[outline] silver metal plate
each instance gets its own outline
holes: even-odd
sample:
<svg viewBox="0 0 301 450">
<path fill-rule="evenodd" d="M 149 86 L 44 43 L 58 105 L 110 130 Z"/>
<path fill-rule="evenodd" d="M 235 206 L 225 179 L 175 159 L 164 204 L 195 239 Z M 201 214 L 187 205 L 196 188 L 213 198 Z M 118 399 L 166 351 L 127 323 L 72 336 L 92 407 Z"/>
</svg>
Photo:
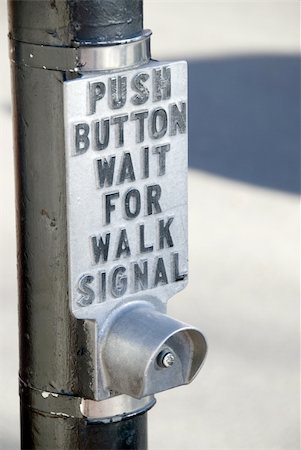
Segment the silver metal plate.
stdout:
<svg viewBox="0 0 301 450">
<path fill-rule="evenodd" d="M 150 295 L 159 299 L 163 304 L 186 285 L 188 268 L 187 255 L 187 67 L 185 62 L 165 63 L 151 62 L 138 68 L 117 73 L 91 74 L 64 83 L 65 132 L 67 179 L 67 198 L 69 273 L 71 308 L 76 317 L 88 319 L 100 318 L 121 302 L 146 298 Z"/>
</svg>

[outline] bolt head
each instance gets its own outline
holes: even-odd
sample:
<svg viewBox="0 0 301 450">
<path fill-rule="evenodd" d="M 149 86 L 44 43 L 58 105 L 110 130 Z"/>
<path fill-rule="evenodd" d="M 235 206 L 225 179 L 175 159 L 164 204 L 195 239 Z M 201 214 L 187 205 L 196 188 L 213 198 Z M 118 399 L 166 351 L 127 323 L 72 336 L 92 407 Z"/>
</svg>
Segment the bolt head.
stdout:
<svg viewBox="0 0 301 450">
<path fill-rule="evenodd" d="M 166 368 L 170 367 L 174 364 L 175 358 L 175 357 L 172 352 L 168 352 L 164 354 L 161 361 L 162 361 L 162 366 Z"/>
</svg>

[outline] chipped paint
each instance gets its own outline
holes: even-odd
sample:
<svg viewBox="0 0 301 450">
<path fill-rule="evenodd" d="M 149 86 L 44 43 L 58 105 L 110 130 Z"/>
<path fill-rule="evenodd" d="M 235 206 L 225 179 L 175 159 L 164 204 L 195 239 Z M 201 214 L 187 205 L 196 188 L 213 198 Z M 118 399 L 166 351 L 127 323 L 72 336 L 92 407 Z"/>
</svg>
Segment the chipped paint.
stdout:
<svg viewBox="0 0 301 450">
<path fill-rule="evenodd" d="M 51 392 L 43 391 L 41 394 L 41 396 L 45 399 L 49 397 L 50 393 Z"/>
<path fill-rule="evenodd" d="M 43 391 L 41 394 L 42 397 L 46 399 L 47 398 L 51 395 L 51 396 L 56 398 L 60 395 L 59 394 L 46 391 Z"/>
<path fill-rule="evenodd" d="M 51 411 L 50 414 L 53 415 L 64 417 L 70 418 L 74 418 L 76 416 L 69 415 L 65 413 L 61 412 L 55 412 Z"/>
</svg>

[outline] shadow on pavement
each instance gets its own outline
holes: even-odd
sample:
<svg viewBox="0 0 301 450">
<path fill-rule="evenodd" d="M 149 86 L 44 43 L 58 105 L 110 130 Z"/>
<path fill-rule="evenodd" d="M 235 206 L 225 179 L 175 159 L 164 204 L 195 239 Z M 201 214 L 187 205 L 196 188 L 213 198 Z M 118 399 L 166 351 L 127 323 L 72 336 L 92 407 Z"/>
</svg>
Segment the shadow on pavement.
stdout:
<svg viewBox="0 0 301 450">
<path fill-rule="evenodd" d="M 189 86 L 190 108 L 189 112 L 190 130 L 189 163 L 190 167 L 261 186 L 295 193 L 299 193 L 299 65 L 300 61 L 297 56 L 264 55 L 266 56 L 247 56 L 197 60 L 189 62 Z"/>
</svg>

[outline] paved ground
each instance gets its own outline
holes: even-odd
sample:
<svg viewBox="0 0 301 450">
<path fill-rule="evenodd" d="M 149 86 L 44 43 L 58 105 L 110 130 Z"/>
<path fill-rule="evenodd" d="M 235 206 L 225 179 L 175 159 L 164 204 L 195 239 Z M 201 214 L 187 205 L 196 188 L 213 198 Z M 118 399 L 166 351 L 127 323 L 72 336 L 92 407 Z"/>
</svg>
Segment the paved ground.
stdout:
<svg viewBox="0 0 301 450">
<path fill-rule="evenodd" d="M 298 164 L 298 78 L 297 60 L 299 24 L 299 1 L 250 1 L 224 2 L 145 1 L 145 25 L 154 31 L 153 55 L 157 57 L 190 57 L 191 94 L 190 216 L 190 283 L 188 288 L 170 302 L 170 313 L 182 320 L 198 325 L 207 336 L 209 347 L 208 358 L 201 372 L 192 385 L 157 395 L 157 407 L 149 413 L 149 430 L 150 450 L 299 450 L 299 371 L 298 324 L 299 296 L 298 227 L 299 203 L 297 194 Z M 1 296 L 1 368 L 0 449 L 16 450 L 18 446 L 17 343 L 17 324 L 13 177 L 9 96 L 9 69 L 6 58 L 4 0 L 0 0 L 1 10 L 0 51 L 3 56 L 0 84 L 0 188 L 1 240 L 0 244 Z"/>
</svg>

